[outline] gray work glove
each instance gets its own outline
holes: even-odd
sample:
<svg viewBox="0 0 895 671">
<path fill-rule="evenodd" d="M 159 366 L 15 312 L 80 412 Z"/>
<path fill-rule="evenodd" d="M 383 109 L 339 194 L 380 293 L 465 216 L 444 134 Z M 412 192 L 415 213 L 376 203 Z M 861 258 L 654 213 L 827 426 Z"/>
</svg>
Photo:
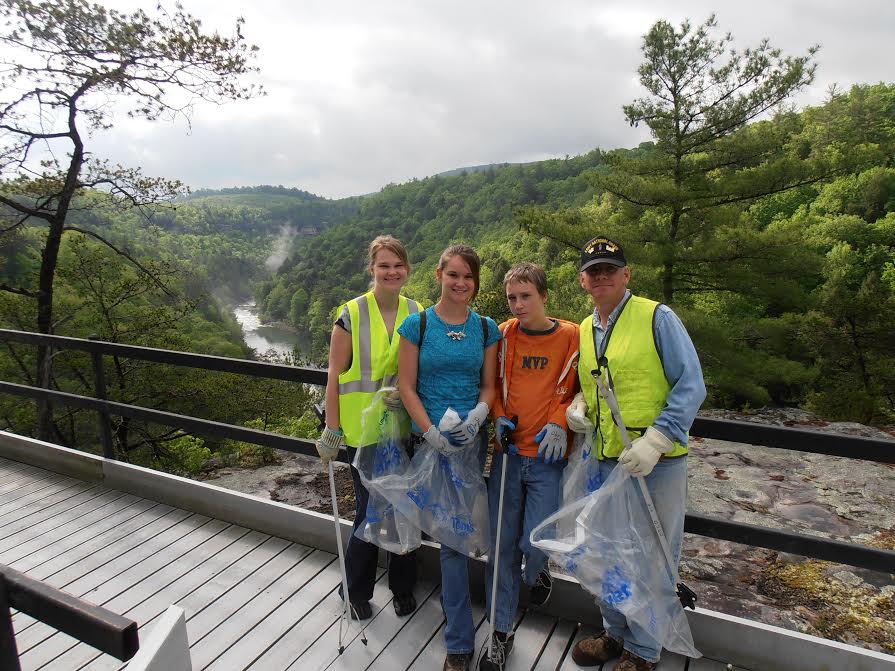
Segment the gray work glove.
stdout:
<svg viewBox="0 0 895 671">
<path fill-rule="evenodd" d="M 387 410 L 393 413 L 404 410 L 404 406 L 399 393 L 396 389 L 395 391 L 384 394 L 383 398 L 383 402 Z"/>
<path fill-rule="evenodd" d="M 447 455 L 458 452 L 462 445 L 453 443 L 449 435 L 442 432 L 433 424 L 422 436 L 428 444 L 442 454 Z"/>
<path fill-rule="evenodd" d="M 328 466 L 330 462 L 336 459 L 339 451 L 344 444 L 344 436 L 341 429 L 334 430 L 325 425 L 320 437 L 315 443 L 316 448 L 324 468 Z"/>
<path fill-rule="evenodd" d="M 538 452 L 546 464 L 561 460 L 565 455 L 567 444 L 567 433 L 562 427 L 555 423 L 551 422 L 544 426 L 540 432 L 534 437 L 539 444 Z"/>
<path fill-rule="evenodd" d="M 468 414 L 465 420 L 458 426 L 449 432 L 452 443 L 458 443 L 464 445 L 468 445 L 473 442 L 481 427 L 488 418 L 489 408 L 487 404 L 483 402 L 479 402 Z"/>
</svg>

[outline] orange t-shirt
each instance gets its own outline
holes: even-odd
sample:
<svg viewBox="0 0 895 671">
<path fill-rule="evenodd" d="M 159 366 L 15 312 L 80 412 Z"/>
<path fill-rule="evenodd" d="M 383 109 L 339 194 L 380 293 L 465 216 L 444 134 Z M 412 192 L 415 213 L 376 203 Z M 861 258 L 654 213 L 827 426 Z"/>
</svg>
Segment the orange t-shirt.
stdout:
<svg viewBox="0 0 895 671">
<path fill-rule="evenodd" d="M 511 319 L 500 326 L 506 340 L 505 361 L 500 361 L 497 383 L 497 398 L 492 413 L 495 418 L 502 415 L 512 419 L 515 414 L 520 418 L 512 440 L 523 456 L 538 457 L 538 446 L 534 436 L 547 424 L 553 422 L 566 429 L 565 411 L 577 391 L 577 357 L 579 346 L 578 324 L 554 319 L 554 328 L 543 332 L 533 332 L 523 329 L 516 319 Z M 502 368 L 506 377 L 506 403 L 503 396 L 504 380 L 500 378 Z M 501 342 L 501 353 L 505 352 Z"/>
</svg>

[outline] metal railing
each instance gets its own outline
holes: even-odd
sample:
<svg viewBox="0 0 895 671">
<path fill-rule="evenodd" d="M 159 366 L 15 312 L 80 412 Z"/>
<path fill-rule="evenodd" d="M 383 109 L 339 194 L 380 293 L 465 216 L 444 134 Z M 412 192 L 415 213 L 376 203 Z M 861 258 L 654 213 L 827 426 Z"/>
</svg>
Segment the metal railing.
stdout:
<svg viewBox="0 0 895 671">
<path fill-rule="evenodd" d="M 0 564 L 0 667 L 5 671 L 21 671 L 12 621 L 12 609 L 17 610 L 120 660 L 127 661 L 135 655 L 139 648 L 137 623 L 101 607 L 96 606 Z"/>
<path fill-rule="evenodd" d="M 44 398 L 57 403 L 97 411 L 104 456 L 115 459 L 111 439 L 111 414 L 156 423 L 211 437 L 237 440 L 306 455 L 317 456 L 312 441 L 234 425 L 111 401 L 105 398 L 104 355 L 315 385 L 326 385 L 326 372 L 318 369 L 267 363 L 67 337 L 0 329 L 0 341 L 49 346 L 59 350 L 76 350 L 90 353 L 93 359 L 95 398 L 0 380 L 0 392 L 35 399 Z M 687 514 L 685 525 L 686 532 L 887 573 L 895 573 L 895 551 L 838 541 L 695 514 Z M 731 441 L 749 444 L 895 465 L 895 440 L 858 437 L 739 421 L 699 417 L 690 431 L 691 436 Z"/>
</svg>

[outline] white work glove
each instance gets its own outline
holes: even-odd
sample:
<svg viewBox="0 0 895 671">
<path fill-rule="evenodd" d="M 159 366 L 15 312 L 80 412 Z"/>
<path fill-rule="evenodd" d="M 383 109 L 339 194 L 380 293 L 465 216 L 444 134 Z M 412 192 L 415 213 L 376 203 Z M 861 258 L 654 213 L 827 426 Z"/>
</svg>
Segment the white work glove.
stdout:
<svg viewBox="0 0 895 671">
<path fill-rule="evenodd" d="M 619 463 L 629 473 L 634 476 L 645 476 L 649 475 L 662 455 L 674 450 L 674 443 L 660 431 L 651 426 L 646 431 L 641 437 L 634 440 L 630 448 L 623 451 L 619 457 Z"/>
<path fill-rule="evenodd" d="M 540 432 L 535 437 L 535 441 L 539 443 L 538 453 L 543 459 L 545 463 L 549 464 L 560 460 L 564 457 L 567 446 L 567 432 L 560 426 L 551 422 L 544 426 Z"/>
<path fill-rule="evenodd" d="M 387 410 L 393 413 L 404 410 L 404 406 L 402 402 L 398 391 L 394 390 L 393 392 L 385 393 L 383 396 L 383 402 Z"/>
<path fill-rule="evenodd" d="M 467 445 L 473 442 L 479 431 L 482 425 L 487 419 L 489 411 L 488 405 L 483 402 L 479 402 L 468 414 L 465 420 L 458 426 L 449 432 L 452 443 L 458 443 L 463 445 Z"/>
<path fill-rule="evenodd" d="M 578 392 L 566 411 L 566 418 L 569 429 L 577 433 L 585 434 L 588 433 L 593 434 L 595 428 L 587 416 L 588 407 L 582 392 Z"/>
<path fill-rule="evenodd" d="M 454 444 L 448 434 L 442 432 L 433 424 L 422 436 L 425 441 L 433 448 L 443 455 L 455 454 L 460 446 Z"/>
<path fill-rule="evenodd" d="M 343 433 L 340 429 L 334 430 L 325 425 L 320 437 L 315 443 L 316 448 L 324 467 L 328 466 L 330 462 L 336 459 L 339 451 L 344 443 L 344 437 Z"/>
</svg>

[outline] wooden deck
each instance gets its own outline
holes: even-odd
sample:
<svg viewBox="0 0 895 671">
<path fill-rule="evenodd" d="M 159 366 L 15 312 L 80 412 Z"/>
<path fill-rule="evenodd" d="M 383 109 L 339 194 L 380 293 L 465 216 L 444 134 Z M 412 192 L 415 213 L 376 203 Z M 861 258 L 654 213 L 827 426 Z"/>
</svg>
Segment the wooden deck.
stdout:
<svg viewBox="0 0 895 671">
<path fill-rule="evenodd" d="M 391 594 L 380 578 L 372 601 L 374 616 L 365 625 L 366 645 L 362 644 L 357 624 L 349 630 L 343 655 L 338 653 L 340 599 L 338 562 L 333 554 L 135 496 L 0 458 L 0 562 L 70 593 L 138 621 L 143 638 L 170 603 L 185 609 L 193 668 L 231 671 L 236 669 L 311 671 L 331 669 L 391 671 L 441 669 L 444 653 L 438 584 L 421 583 L 415 593 L 420 606 L 411 617 L 397 619 L 390 603 Z M 585 626 L 526 611 L 520 617 L 507 669 L 547 671 L 577 669 L 569 654 L 574 641 L 593 631 Z M 20 613 L 13 620 L 23 670 L 119 669 L 123 664 Z M 666 653 L 659 667 L 662 671 L 723 671 L 729 666 L 710 660 L 689 660 Z M 477 627 L 477 650 L 482 648 L 489 630 L 480 604 L 474 611 Z"/>
</svg>

